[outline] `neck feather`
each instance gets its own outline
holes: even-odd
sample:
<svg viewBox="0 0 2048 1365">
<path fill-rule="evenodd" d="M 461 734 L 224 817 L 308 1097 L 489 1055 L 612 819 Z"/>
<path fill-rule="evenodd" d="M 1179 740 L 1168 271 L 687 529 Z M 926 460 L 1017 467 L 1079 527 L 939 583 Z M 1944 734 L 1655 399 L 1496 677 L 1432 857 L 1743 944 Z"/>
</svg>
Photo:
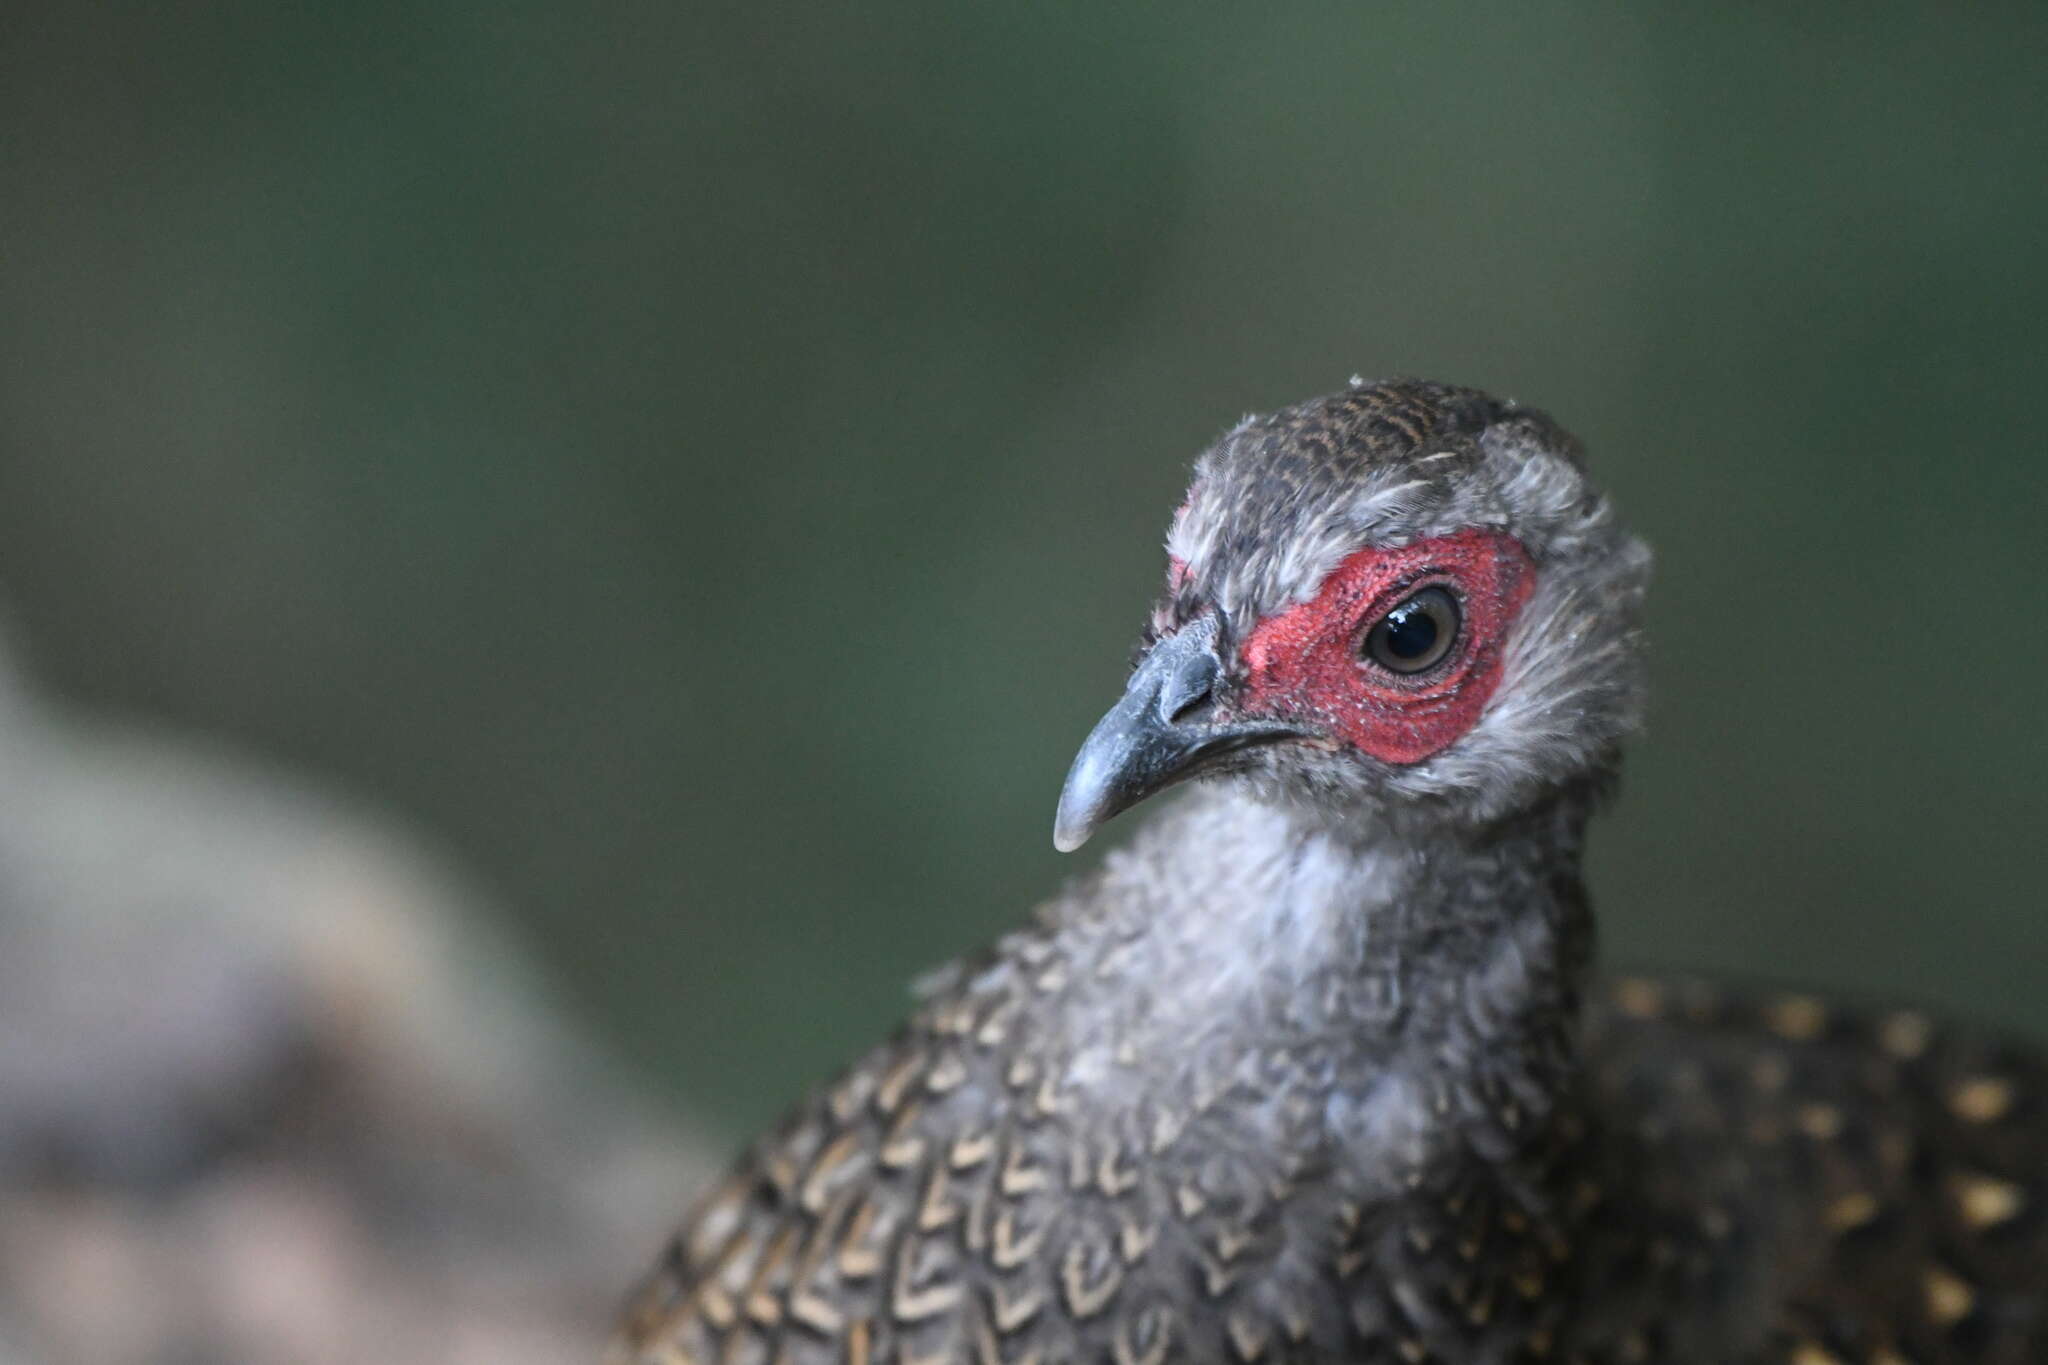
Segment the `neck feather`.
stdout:
<svg viewBox="0 0 2048 1365">
<path fill-rule="evenodd" d="M 1570 791 L 1483 828 L 1417 821 L 1340 833 L 1221 784 L 1185 798 L 1052 910 L 1072 960 L 1098 962 L 1087 991 L 1066 996 L 1059 1027 L 1072 1081 L 1095 1090 L 1103 1105 L 1202 1084 L 1201 1076 L 1258 1068 L 1269 1086 L 1317 1105 L 1335 1145 L 1430 1160 L 1432 1152 L 1481 1146 L 1501 1158 L 1538 1134 L 1570 1092 L 1580 984 L 1591 954 L 1592 928 L 1579 865 L 1591 792 Z M 1137 1071 L 1108 1065 L 1111 1054 L 1140 1059 Z"/>
</svg>

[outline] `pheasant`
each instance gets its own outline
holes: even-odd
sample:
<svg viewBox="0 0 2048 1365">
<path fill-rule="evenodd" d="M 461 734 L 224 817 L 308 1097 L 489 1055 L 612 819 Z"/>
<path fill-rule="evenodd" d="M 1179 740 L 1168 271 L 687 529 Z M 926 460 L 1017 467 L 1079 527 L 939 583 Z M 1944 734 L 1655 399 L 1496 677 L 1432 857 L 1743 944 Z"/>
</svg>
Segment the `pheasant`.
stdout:
<svg viewBox="0 0 2048 1365">
<path fill-rule="evenodd" d="M 2047 1070 L 2024 1048 L 1902 1008 L 1860 1008 L 1688 979 L 1597 978 L 1581 852 L 1643 697 L 1638 619 L 1650 558 L 1585 474 L 1577 442 L 1542 412 L 1437 382 L 1353 382 L 1341 392 L 1241 422 L 1205 452 L 1168 535 L 1169 567 L 1125 692 L 1083 743 L 1060 797 L 1054 841 L 1071 850 L 1119 811 L 1190 777 L 1192 789 L 985 955 L 941 973 L 901 1032 L 813 1096 L 699 1205 L 633 1299 L 610 1356 L 615 1362 L 1088 1363 L 1235 1362 L 1662 1362 L 1893 1365 L 2048 1361 Z"/>
</svg>

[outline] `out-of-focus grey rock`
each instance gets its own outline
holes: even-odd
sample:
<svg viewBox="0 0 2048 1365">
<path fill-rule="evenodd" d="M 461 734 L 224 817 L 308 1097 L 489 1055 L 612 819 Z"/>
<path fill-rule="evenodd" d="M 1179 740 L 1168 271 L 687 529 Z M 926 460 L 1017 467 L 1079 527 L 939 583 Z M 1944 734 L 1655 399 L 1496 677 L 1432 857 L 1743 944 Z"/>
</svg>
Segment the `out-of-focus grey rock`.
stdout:
<svg viewBox="0 0 2048 1365">
<path fill-rule="evenodd" d="M 283 776 L 154 734 L 73 718 L 35 695 L 0 657 L 0 1365 L 94 1365 L 547 1362 L 590 1359 L 620 1292 L 658 1241 L 673 1199 L 699 1176 L 702 1146 L 657 1113 L 560 1021 L 455 877 L 376 821 Z"/>
</svg>

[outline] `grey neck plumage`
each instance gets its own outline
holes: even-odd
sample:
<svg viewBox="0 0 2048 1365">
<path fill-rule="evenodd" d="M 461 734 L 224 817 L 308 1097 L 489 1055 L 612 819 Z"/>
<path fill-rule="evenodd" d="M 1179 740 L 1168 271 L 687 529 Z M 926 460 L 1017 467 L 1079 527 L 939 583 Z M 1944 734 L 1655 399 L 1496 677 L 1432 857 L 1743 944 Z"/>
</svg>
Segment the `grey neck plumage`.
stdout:
<svg viewBox="0 0 2048 1365">
<path fill-rule="evenodd" d="M 1233 1083 L 1258 1100 L 1246 1121 L 1281 1123 L 1307 1106 L 1335 1158 L 1363 1178 L 1475 1158 L 1511 1165 L 1523 1148 L 1546 1145 L 1545 1130 L 1572 1095 L 1579 988 L 1591 956 L 1592 928 L 1579 868 L 1591 791 L 1564 791 L 1501 821 L 1473 828 L 1419 819 L 1342 828 L 1224 782 L 1188 794 L 1052 908 L 1066 960 L 1099 964 L 1066 992 L 1050 1041 L 1067 1060 L 1067 1077 L 1100 1115 Z"/>
</svg>

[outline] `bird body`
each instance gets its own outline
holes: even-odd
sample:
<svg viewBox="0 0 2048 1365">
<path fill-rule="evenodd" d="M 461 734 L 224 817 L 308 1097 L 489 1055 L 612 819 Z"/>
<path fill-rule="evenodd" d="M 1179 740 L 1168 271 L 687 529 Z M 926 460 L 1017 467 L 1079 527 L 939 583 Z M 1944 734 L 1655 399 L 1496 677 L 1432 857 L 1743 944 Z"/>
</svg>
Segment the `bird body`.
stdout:
<svg viewBox="0 0 2048 1365">
<path fill-rule="evenodd" d="M 1585 479 L 1572 440 L 1542 415 L 1459 388 L 1399 380 L 1365 385 L 1234 427 L 1203 459 L 1169 537 L 1170 571 L 1126 694 L 1084 745 L 1062 798 L 1056 840 L 1070 848 L 1116 811 L 1187 775 L 1207 778 L 985 955 L 941 974 L 904 1030 L 807 1102 L 700 1205 L 637 1295 L 613 1352 L 618 1361 L 1385 1362 L 2018 1362 L 2048 1357 L 2048 1245 L 2036 1216 L 2048 1131 L 2028 1110 L 2048 1078 L 2024 1050 L 1939 1027 L 1917 1012 L 1844 1013 L 1802 996 L 1735 996 L 1703 983 L 1594 979 L 1592 918 L 1580 871 L 1584 836 L 1640 705 L 1637 617 L 1648 557 Z"/>
</svg>

